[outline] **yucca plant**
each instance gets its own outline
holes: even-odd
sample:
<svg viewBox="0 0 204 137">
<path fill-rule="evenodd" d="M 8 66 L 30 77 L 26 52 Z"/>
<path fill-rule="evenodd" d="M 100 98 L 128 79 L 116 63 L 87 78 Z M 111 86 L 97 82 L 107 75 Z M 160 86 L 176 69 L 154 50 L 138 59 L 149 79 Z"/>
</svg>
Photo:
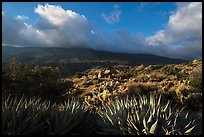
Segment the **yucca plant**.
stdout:
<svg viewBox="0 0 204 137">
<path fill-rule="evenodd" d="M 199 125 L 195 125 L 195 119 L 187 112 L 183 110 L 186 108 L 177 109 L 173 108 L 170 101 L 166 102 L 167 103 L 161 106 L 161 95 L 159 96 L 150 95 L 149 98 L 145 95 L 141 96 L 137 97 L 131 97 L 129 100 L 128 97 L 124 99 L 118 99 L 113 102 L 109 105 L 103 106 L 103 110 L 98 113 L 102 119 L 98 120 L 98 125 L 102 128 L 97 134 L 127 134 L 146 135 L 150 135 L 152 134 L 157 135 L 170 134 L 174 135 L 187 134 L 201 134 L 195 132 L 195 128 L 199 128 Z"/>
<path fill-rule="evenodd" d="M 43 115 L 42 114 L 49 106 L 49 102 L 43 102 L 39 99 L 34 99 L 26 100 L 23 96 L 20 100 L 14 97 L 8 96 L 8 98 L 3 99 L 2 102 L 2 130 L 3 134 L 10 135 L 17 135 L 22 134 L 20 135 L 29 134 L 42 134 L 45 128 L 44 123 L 43 119 L 42 121 Z"/>
</svg>

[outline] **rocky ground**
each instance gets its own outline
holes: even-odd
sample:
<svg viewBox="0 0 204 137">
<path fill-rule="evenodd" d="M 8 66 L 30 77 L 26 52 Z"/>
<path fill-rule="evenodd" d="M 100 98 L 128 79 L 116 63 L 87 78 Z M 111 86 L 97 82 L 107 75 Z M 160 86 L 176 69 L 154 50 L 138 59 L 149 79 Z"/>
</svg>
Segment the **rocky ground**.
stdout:
<svg viewBox="0 0 204 137">
<path fill-rule="evenodd" d="M 190 84 L 190 78 L 193 72 L 202 67 L 202 60 L 195 60 L 190 62 L 181 64 L 157 65 L 142 65 L 133 67 L 122 65 L 118 65 L 113 67 L 101 68 L 97 67 L 86 71 L 77 73 L 74 77 L 69 77 L 64 79 L 64 81 L 73 81 L 73 87 L 69 89 L 68 93 L 83 99 L 87 107 L 95 107 L 98 109 L 102 105 L 111 101 L 118 97 L 124 97 L 127 95 L 146 94 L 151 93 L 155 94 L 159 93 L 162 94 L 174 102 L 181 105 L 189 106 L 189 102 L 190 100 L 192 105 L 194 100 L 197 108 L 200 110 L 202 109 L 202 92 L 197 92 Z M 196 108 L 193 105 L 188 108 Z"/>
</svg>

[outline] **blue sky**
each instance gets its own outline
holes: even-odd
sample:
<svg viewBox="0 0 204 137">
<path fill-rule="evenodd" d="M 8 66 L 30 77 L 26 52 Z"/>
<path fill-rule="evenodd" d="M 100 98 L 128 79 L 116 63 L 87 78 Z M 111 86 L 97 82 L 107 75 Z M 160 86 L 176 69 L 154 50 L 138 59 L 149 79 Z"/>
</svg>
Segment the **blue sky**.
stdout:
<svg viewBox="0 0 204 137">
<path fill-rule="evenodd" d="M 143 53 L 152 54 L 174 58 L 190 59 L 201 58 L 202 54 L 202 2 L 119 2 L 41 2 L 2 2 L 2 45 L 31 46 L 62 47 L 82 47 L 91 48 L 97 50 L 102 50 L 115 52 L 132 53 Z"/>
<path fill-rule="evenodd" d="M 89 20 L 93 22 L 102 29 L 108 31 L 120 29 L 126 29 L 132 33 L 130 34 L 135 34 L 139 32 L 143 33 L 145 36 L 152 35 L 159 30 L 164 28 L 166 23 L 168 22 L 169 15 L 176 10 L 176 3 L 172 2 L 155 2 L 151 3 L 147 2 L 3 2 L 2 9 L 4 13 L 8 13 L 15 18 L 18 15 L 23 15 L 29 17 L 25 22 L 30 23 L 28 24 L 33 24 L 40 18 L 38 14 L 34 13 L 34 7 L 37 7 L 38 3 L 43 5 L 47 3 L 56 5 L 60 5 L 63 9 L 67 10 L 71 10 L 86 16 Z M 119 5 L 118 9 L 122 12 L 120 16 L 120 21 L 111 25 L 106 22 L 101 15 L 103 13 L 110 14 L 113 9 L 114 5 Z"/>
</svg>

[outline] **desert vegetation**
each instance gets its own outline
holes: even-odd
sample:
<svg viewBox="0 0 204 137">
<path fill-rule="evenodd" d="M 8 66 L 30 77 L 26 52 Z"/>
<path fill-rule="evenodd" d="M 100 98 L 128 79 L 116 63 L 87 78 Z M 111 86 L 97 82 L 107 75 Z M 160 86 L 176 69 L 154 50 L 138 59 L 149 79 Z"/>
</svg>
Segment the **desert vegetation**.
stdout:
<svg viewBox="0 0 204 137">
<path fill-rule="evenodd" d="M 125 135 L 129 134 L 134 135 L 147 135 L 151 134 L 158 135 L 193 135 L 202 134 L 202 60 L 196 60 L 181 64 L 155 65 L 141 65 L 137 66 L 119 65 L 108 67 L 97 67 L 86 70 L 82 72 L 75 72 L 75 75 L 61 76 L 59 68 L 47 66 L 32 66 L 18 62 L 14 58 L 9 61 L 9 66 L 7 70 L 2 71 L 2 131 L 4 135 L 35 134 L 44 134 L 49 135 L 62 134 L 66 135 L 87 134 L 106 134 Z"/>
</svg>

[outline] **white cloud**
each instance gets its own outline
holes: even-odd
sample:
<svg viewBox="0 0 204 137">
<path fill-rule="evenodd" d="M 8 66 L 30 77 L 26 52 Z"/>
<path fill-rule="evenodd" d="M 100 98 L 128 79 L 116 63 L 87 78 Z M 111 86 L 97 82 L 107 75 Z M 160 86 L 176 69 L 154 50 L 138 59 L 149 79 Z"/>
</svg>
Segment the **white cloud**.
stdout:
<svg viewBox="0 0 204 137">
<path fill-rule="evenodd" d="M 94 49 L 101 50 L 128 53 L 148 53 L 171 57 L 188 59 L 191 58 L 198 57 L 202 55 L 202 4 L 193 2 L 186 5 L 179 6 L 177 11 L 173 12 L 169 18 L 166 29 L 159 31 L 152 36 L 146 37 L 141 33 L 137 33 L 135 36 L 131 35 L 129 31 L 125 30 L 117 30 L 110 32 L 106 32 L 100 29 L 94 27 L 85 16 L 70 10 L 66 10 L 59 6 L 46 4 L 45 6 L 39 4 L 35 9 L 35 13 L 39 14 L 40 17 L 42 17 L 37 23 L 33 25 L 27 24 L 20 20 L 12 17 L 5 13 L 2 17 L 2 43 L 23 46 L 36 46 L 59 47 L 71 47 L 75 46 L 80 47 L 86 47 Z M 113 11 L 108 20 L 110 24 L 115 22 L 113 21 L 117 21 L 120 15 L 115 16 Z M 119 5 L 114 5 L 114 9 L 118 11 Z"/>
<path fill-rule="evenodd" d="M 22 20 L 29 19 L 29 17 L 23 15 L 19 15 L 15 17 L 17 18 L 15 19 Z"/>
<path fill-rule="evenodd" d="M 202 22 L 202 3 L 200 2 L 193 2 L 189 4 L 190 5 L 180 7 L 177 12 L 176 14 L 170 16 L 169 23 L 170 24 L 168 24 L 171 30 L 180 35 L 186 34 L 192 35 L 192 33 L 196 33 L 198 32 L 202 33 L 202 28 L 201 30 Z"/>
<path fill-rule="evenodd" d="M 175 57 L 188 58 L 202 55 L 202 3 L 200 2 L 191 2 L 193 3 L 188 3 L 180 5 L 178 7 L 177 11 L 169 17 L 169 21 L 165 30 L 161 30 L 156 33 L 152 36 L 146 38 L 146 44 L 147 42 L 149 46 L 156 46 L 156 48 L 154 48 L 159 50 L 165 48 L 169 50 L 165 52 L 163 52 L 163 56 L 164 55 L 171 57 Z M 182 50 L 177 48 L 178 46 L 179 44 L 180 46 L 179 47 L 183 47 Z"/>
<path fill-rule="evenodd" d="M 87 36 L 91 31 L 92 27 L 88 21 L 88 19 L 84 16 L 70 10 L 65 10 L 61 7 L 59 6 L 46 4 L 45 6 L 41 5 L 38 5 L 35 9 L 35 13 L 39 14 L 43 19 L 39 24 L 42 26 L 36 26 L 42 29 L 41 27 L 47 26 L 51 26 L 44 30 L 42 31 L 48 35 L 46 39 L 50 39 L 50 41 L 53 41 L 53 45 L 61 44 L 63 46 L 67 46 L 80 44 L 88 42 L 87 41 Z"/>
<path fill-rule="evenodd" d="M 116 23 L 120 21 L 120 16 L 122 13 L 119 9 L 120 6 L 116 4 L 112 7 L 115 9 L 111 11 L 110 15 L 106 15 L 105 13 L 102 13 L 102 16 L 104 19 L 108 24 L 112 24 Z"/>
<path fill-rule="evenodd" d="M 38 5 L 36 9 L 35 7 L 35 13 L 37 13 L 42 17 L 46 19 L 47 19 L 48 22 L 54 25 L 62 25 L 66 23 L 64 22 L 75 21 L 86 22 L 87 20 L 87 18 L 83 15 L 79 15 L 79 14 L 74 12 L 70 10 L 67 10 L 67 11 L 63 9 L 63 8 L 59 6 L 46 4 L 45 6 L 41 5 Z"/>
<path fill-rule="evenodd" d="M 3 35 L 4 41 L 5 43 L 16 44 L 26 46 L 31 46 L 35 45 L 40 46 L 58 46 L 69 47 L 79 45 L 84 45 L 89 42 L 88 41 L 87 37 L 88 35 L 91 31 L 93 27 L 90 24 L 87 19 L 84 15 L 81 15 L 70 10 L 65 10 L 59 6 L 52 5 L 46 4 L 45 6 L 41 5 L 39 5 L 34 9 L 35 13 L 39 14 L 42 18 L 39 22 L 33 25 L 30 25 L 19 21 L 19 19 L 13 19 L 9 16 L 5 16 L 3 19 Z M 9 38 L 12 36 L 12 39 Z"/>
</svg>

